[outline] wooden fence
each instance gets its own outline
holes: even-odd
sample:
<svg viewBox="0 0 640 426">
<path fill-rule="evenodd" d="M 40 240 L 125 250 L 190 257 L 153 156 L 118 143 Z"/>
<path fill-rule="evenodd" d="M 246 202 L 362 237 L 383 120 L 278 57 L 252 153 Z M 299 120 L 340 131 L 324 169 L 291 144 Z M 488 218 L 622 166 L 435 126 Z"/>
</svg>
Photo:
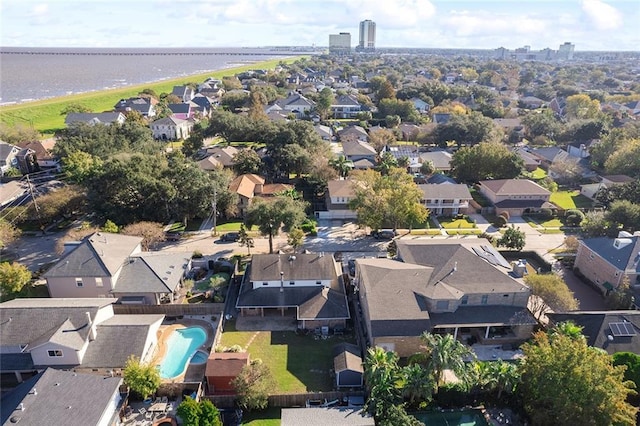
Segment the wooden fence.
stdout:
<svg viewBox="0 0 640 426">
<path fill-rule="evenodd" d="M 334 391 L 330 392 L 303 393 L 299 394 L 278 394 L 269 396 L 269 407 L 279 407 L 283 408 L 290 407 L 304 407 L 308 400 L 328 402 L 339 401 L 344 397 L 355 396 L 365 397 L 364 392 L 351 392 Z M 217 407 L 220 408 L 231 408 L 235 407 L 235 403 L 236 397 L 232 395 L 207 395 L 202 397 L 208 399 Z"/>
<path fill-rule="evenodd" d="M 176 317 L 188 315 L 195 315 L 208 316 L 221 315 L 224 311 L 224 303 L 204 303 L 200 304 L 174 304 L 152 305 L 142 305 L 116 304 L 112 305 L 115 314 L 163 314 L 170 317 Z"/>
</svg>

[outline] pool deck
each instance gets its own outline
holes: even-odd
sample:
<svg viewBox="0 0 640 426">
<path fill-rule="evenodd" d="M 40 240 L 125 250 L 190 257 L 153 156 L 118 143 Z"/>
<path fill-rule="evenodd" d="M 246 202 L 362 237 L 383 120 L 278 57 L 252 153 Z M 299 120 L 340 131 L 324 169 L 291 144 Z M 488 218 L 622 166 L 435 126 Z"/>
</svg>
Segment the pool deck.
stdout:
<svg viewBox="0 0 640 426">
<path fill-rule="evenodd" d="M 197 349 L 210 355 L 215 339 L 215 329 L 209 321 L 191 318 L 183 318 L 173 323 L 161 325 L 158 331 L 158 346 L 152 360 L 153 365 L 159 365 L 166 353 L 167 349 L 167 342 L 171 334 L 174 330 L 197 326 L 203 328 L 207 334 L 207 338 L 204 344 Z M 161 379 L 165 383 L 198 382 L 202 381 L 206 367 L 206 363 L 201 364 L 188 364 L 185 372 L 179 376 L 169 379 Z"/>
</svg>

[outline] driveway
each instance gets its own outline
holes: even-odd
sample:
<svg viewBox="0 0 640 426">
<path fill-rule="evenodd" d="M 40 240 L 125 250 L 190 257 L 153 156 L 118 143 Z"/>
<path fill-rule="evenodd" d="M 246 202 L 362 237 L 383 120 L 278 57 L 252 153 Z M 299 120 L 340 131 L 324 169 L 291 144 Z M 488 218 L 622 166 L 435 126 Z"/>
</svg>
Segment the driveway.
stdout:
<svg viewBox="0 0 640 426">
<path fill-rule="evenodd" d="M 58 261 L 60 257 L 56 252 L 56 247 L 57 240 L 64 234 L 60 233 L 37 236 L 23 236 L 10 246 L 8 250 L 4 250 L 3 254 L 11 253 L 15 255 L 16 261 L 26 266 L 32 272 L 37 272 L 48 265 Z"/>
<path fill-rule="evenodd" d="M 572 270 L 564 267 L 557 272 L 562 277 L 569 288 L 574 293 L 574 297 L 579 301 L 579 310 L 588 311 L 600 311 L 607 310 L 604 299 L 600 293 L 587 284 L 586 284 L 576 276 Z"/>
</svg>

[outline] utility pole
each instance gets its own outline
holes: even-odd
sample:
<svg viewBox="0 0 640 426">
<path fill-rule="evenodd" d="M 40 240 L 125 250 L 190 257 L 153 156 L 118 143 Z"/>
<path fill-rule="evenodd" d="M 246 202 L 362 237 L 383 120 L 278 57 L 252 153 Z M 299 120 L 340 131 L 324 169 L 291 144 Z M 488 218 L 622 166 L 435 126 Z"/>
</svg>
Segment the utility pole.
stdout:
<svg viewBox="0 0 640 426">
<path fill-rule="evenodd" d="M 212 202 L 213 214 L 213 235 L 217 237 L 217 189 L 214 188 L 214 198 Z"/>
<path fill-rule="evenodd" d="M 27 173 L 26 178 L 28 189 L 32 200 L 33 200 L 35 212 L 36 212 L 36 216 L 40 225 L 40 229 L 42 230 L 43 234 L 45 234 L 45 228 L 41 220 L 40 211 L 33 189 L 33 185 L 30 179 L 30 177 Z"/>
</svg>

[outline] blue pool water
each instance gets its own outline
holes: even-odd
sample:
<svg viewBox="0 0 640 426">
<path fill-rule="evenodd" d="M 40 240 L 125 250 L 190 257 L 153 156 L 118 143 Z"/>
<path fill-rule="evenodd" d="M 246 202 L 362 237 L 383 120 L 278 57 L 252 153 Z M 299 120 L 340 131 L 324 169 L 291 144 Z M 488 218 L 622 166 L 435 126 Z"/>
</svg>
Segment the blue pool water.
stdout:
<svg viewBox="0 0 640 426">
<path fill-rule="evenodd" d="M 203 364 L 207 362 L 208 358 L 207 354 L 201 351 L 197 351 L 192 357 L 190 361 L 191 364 Z"/>
<path fill-rule="evenodd" d="M 160 365 L 160 376 L 164 379 L 170 379 L 181 375 L 185 370 L 187 364 L 198 348 L 205 343 L 207 336 L 205 331 L 200 327 L 190 327 L 188 328 L 174 330 L 167 341 L 167 350 L 163 359 Z"/>
</svg>

